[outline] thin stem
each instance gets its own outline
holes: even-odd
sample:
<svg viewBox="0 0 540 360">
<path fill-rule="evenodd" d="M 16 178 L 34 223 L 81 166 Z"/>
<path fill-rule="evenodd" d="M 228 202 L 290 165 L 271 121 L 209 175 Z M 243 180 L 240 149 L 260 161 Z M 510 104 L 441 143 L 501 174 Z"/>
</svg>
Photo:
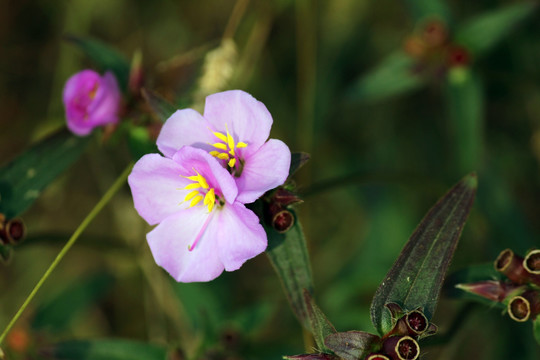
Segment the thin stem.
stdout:
<svg viewBox="0 0 540 360">
<path fill-rule="evenodd" d="M 82 233 L 97 215 L 111 199 L 122 186 L 126 180 L 130 172 L 133 165 L 131 162 L 123 172 L 86 217 L 78 227 L 52 263 L 38 282 L 0 336 L 0 343 L 1 345 L 7 335 L 41 287 L 62 259 Z"/>
<path fill-rule="evenodd" d="M 237 28 L 245 12 L 250 1 L 248 0 L 237 0 L 237 1 L 234 7 L 223 35 L 223 39 L 233 38 Z"/>
</svg>

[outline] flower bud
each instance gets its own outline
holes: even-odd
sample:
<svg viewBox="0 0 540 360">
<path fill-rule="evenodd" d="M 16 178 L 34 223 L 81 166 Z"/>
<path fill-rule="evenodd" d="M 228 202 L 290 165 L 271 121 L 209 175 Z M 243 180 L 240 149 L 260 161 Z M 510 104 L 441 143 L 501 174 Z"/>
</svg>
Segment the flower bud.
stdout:
<svg viewBox="0 0 540 360">
<path fill-rule="evenodd" d="M 528 282 L 528 274 L 523 265 L 523 258 L 517 255 L 510 249 L 506 249 L 501 252 L 497 258 L 494 263 L 495 270 L 496 270 L 502 273 L 510 279 L 513 283 L 518 284 L 524 284 Z"/>
<path fill-rule="evenodd" d="M 370 354 L 369 356 L 364 359 L 367 360 L 390 360 L 390 358 L 384 355 L 380 354 Z"/>
<path fill-rule="evenodd" d="M 449 67 L 461 67 L 469 65 L 471 61 L 469 51 L 465 48 L 461 46 L 453 45 L 448 48 L 447 57 L 447 62 Z"/>
<path fill-rule="evenodd" d="M 284 233 L 288 231 L 294 224 L 295 219 L 293 215 L 290 211 L 286 210 L 281 210 L 273 216 L 272 221 L 272 226 L 276 231 L 280 233 Z"/>
<path fill-rule="evenodd" d="M 389 355 L 392 359 L 407 360 L 414 360 L 418 358 L 420 352 L 420 348 L 418 344 L 412 337 L 408 336 L 394 336 L 386 339 L 383 344 L 383 349 L 385 354 Z"/>
<path fill-rule="evenodd" d="M 466 284 L 457 284 L 456 287 L 467 292 L 477 295 L 492 301 L 498 302 L 502 302 L 507 298 L 515 296 L 522 293 L 525 289 L 525 286 L 522 286 L 505 282 L 492 280 L 478 282 Z"/>
<path fill-rule="evenodd" d="M 110 72 L 105 73 L 102 77 L 93 70 L 84 70 L 69 78 L 63 90 L 63 100 L 65 108 L 68 129 L 78 136 L 83 136 L 88 135 L 96 126 L 104 126 L 108 124 L 113 124 L 118 123 L 121 99 L 121 96 L 117 81 L 113 74 Z"/>
<path fill-rule="evenodd" d="M 24 224 L 21 219 L 17 218 L 8 220 L 8 221 L 2 220 L 6 218 L 1 214 L 0 221 L 0 244 L 9 244 L 14 245 L 23 240 L 26 233 L 26 229 Z"/>
<path fill-rule="evenodd" d="M 530 290 L 520 296 L 516 296 L 511 299 L 508 303 L 507 307 L 509 315 L 513 320 L 520 322 L 524 322 L 530 319 L 535 319 L 540 312 L 540 293 L 536 291 Z"/>
<path fill-rule="evenodd" d="M 540 250 L 536 249 L 537 250 L 532 250 L 528 252 L 523 261 L 523 266 L 528 273 L 531 281 L 536 285 L 540 286 Z"/>
<path fill-rule="evenodd" d="M 429 326 L 429 322 L 425 315 L 419 310 L 415 310 L 406 314 L 405 318 L 405 322 L 409 330 L 409 335 L 415 336 L 419 335 L 423 333 L 427 330 Z"/>
<path fill-rule="evenodd" d="M 276 203 L 282 206 L 289 206 L 295 204 L 301 203 L 304 201 L 298 197 L 298 195 L 288 190 L 281 187 L 276 190 L 272 196 L 271 201 L 272 202 Z"/>
</svg>

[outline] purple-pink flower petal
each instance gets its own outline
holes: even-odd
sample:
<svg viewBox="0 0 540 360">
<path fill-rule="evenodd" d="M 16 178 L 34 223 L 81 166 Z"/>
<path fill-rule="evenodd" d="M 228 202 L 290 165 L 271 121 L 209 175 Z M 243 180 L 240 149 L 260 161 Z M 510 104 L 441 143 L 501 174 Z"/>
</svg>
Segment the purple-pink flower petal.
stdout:
<svg viewBox="0 0 540 360">
<path fill-rule="evenodd" d="M 221 230 L 212 225 L 217 220 L 213 213 L 209 215 L 204 207 L 192 207 L 167 218 L 160 223 L 154 230 L 147 234 L 147 239 L 154 258 L 157 264 L 165 269 L 172 277 L 181 282 L 188 282 L 209 281 L 214 279 L 222 273 L 224 267 L 217 250 L 217 237 L 216 230 Z M 190 252 L 189 248 L 197 238 L 197 242 Z"/>
<path fill-rule="evenodd" d="M 183 109 L 175 112 L 165 123 L 162 128 L 157 140 L 158 149 L 166 156 L 171 158 L 177 150 L 186 145 L 197 147 L 208 151 L 212 148 L 211 143 L 216 142 L 209 127 L 209 123 L 196 111 L 192 109 Z"/>
<path fill-rule="evenodd" d="M 188 180 L 180 176 L 180 165 L 171 159 L 163 157 L 157 154 L 149 154 L 144 156 L 137 162 L 128 178 L 128 182 L 132 192 L 135 208 L 141 217 L 147 221 L 150 225 L 154 225 L 162 221 L 169 216 L 174 214 L 188 206 L 182 202 L 187 192 L 179 190 L 189 184 Z"/>
<path fill-rule="evenodd" d="M 215 214 L 216 218 L 208 228 L 217 235 L 219 257 L 227 271 L 233 271 L 239 269 L 245 261 L 254 257 L 263 252 L 267 246 L 267 239 L 266 234 L 258 218 L 252 211 L 247 209 L 243 204 L 237 202 L 232 205 L 228 204 L 221 209 Z"/>
<path fill-rule="evenodd" d="M 288 176 L 291 158 L 291 154 L 289 149 L 286 144 L 279 140 L 274 139 L 270 139 L 254 153 L 245 159 L 245 164 L 241 176 L 236 179 L 239 194 L 236 200 L 243 203 L 250 203 L 254 201 L 267 191 L 283 184 Z"/>
<path fill-rule="evenodd" d="M 225 133 L 227 128 L 235 140 L 247 143 L 246 153 L 252 152 L 259 148 L 268 139 L 273 120 L 271 115 L 265 105 L 246 92 L 238 90 L 231 90 L 207 96 L 205 104 L 204 117 L 212 126 L 215 130 Z"/>
</svg>

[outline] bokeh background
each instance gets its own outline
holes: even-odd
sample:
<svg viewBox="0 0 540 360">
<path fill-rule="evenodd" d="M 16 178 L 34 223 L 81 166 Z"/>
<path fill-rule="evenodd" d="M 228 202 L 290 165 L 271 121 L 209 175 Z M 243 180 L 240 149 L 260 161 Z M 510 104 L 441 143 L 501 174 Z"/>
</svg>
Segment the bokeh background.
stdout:
<svg viewBox="0 0 540 360">
<path fill-rule="evenodd" d="M 297 208 L 307 237 L 319 305 L 338 329 L 374 331 L 369 319 L 369 305 L 376 288 L 425 213 L 448 188 L 472 170 L 479 174 L 479 187 L 476 202 L 457 249 L 450 272 L 492 260 L 506 247 L 521 253 L 540 244 L 540 13 L 533 4 L 512 20 L 457 36 L 467 23 L 494 11 L 529 1 L 389 1 L 229 0 L 173 1 L 81 0 L 65 1 L 3 0 L 0 4 L 0 163 L 5 164 L 38 140 L 65 124 L 61 99 L 63 84 L 71 74 L 94 65 L 76 46 L 64 40 L 67 34 L 98 39 L 114 48 L 130 60 L 136 52 L 141 52 L 146 84 L 180 107 L 198 106 L 206 92 L 240 87 L 265 103 L 275 119 L 271 137 L 283 139 L 293 150 L 311 153 L 311 161 L 297 173 L 296 182 L 305 202 Z M 130 339 L 183 350 L 189 355 L 207 359 L 275 359 L 304 352 L 301 328 L 291 312 L 273 270 L 264 254 L 245 264 L 242 269 L 206 284 L 176 284 L 154 264 L 144 238 L 150 227 L 135 213 L 127 186 L 98 217 L 52 275 L 16 327 L 5 348 L 10 359 L 31 359 L 54 355 L 58 342 L 74 339 Z M 84 155 L 45 191 L 32 208 L 23 214 L 29 237 L 16 248 L 10 261 L 0 266 L 0 327 L 4 327 L 79 223 L 131 159 L 125 141 L 114 137 L 106 142 L 94 136 Z M 423 359 L 539 359 L 540 348 L 534 341 L 530 323 L 517 324 L 500 310 L 443 295 L 434 318 L 441 335 L 422 345 Z M 435 24 L 444 44 L 457 44 L 464 57 L 448 61 L 447 47 L 430 56 L 420 55 L 410 43 L 425 36 L 427 24 Z M 467 50 L 468 41 L 493 42 L 482 54 Z M 209 51 L 219 57 L 208 71 Z M 214 70 L 211 80 L 202 77 Z"/>
</svg>

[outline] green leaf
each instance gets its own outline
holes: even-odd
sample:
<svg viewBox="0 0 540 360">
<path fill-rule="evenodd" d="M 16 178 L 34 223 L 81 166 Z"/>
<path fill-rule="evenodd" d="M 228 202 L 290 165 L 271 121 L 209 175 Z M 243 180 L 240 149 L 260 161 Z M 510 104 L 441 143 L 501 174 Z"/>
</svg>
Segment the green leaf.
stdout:
<svg viewBox="0 0 540 360">
<path fill-rule="evenodd" d="M 416 21 L 422 20 L 429 17 L 436 17 L 442 20 L 447 23 L 449 22 L 450 14 L 449 8 L 444 0 L 405 0 L 411 14 Z"/>
<path fill-rule="evenodd" d="M 158 119 L 164 122 L 177 110 L 175 106 L 169 102 L 157 93 L 151 90 L 142 88 L 141 92 L 143 97 L 148 104 L 151 110 L 155 115 Z"/>
<path fill-rule="evenodd" d="M 103 43 L 97 40 L 89 38 L 84 38 L 70 35 L 66 37 L 66 39 L 77 46 L 98 68 L 101 72 L 111 71 L 115 76 L 118 81 L 119 87 L 125 92 L 127 89 L 130 71 L 130 64 L 128 60 L 114 49 Z"/>
<path fill-rule="evenodd" d="M 56 344 L 50 349 L 46 349 L 42 352 L 49 354 L 57 360 L 167 360 L 167 349 L 163 347 L 135 341 L 115 339 L 103 339 L 101 340 L 75 340 L 63 342 Z"/>
<path fill-rule="evenodd" d="M 88 138 L 76 137 L 66 130 L 62 130 L 41 141 L 0 169 L 0 213 L 4 213 L 7 219 L 20 215 L 38 198 L 42 190 L 79 158 L 88 142 Z"/>
<path fill-rule="evenodd" d="M 304 290 L 304 299 L 306 306 L 309 319 L 310 327 L 319 351 L 327 352 L 328 349 L 326 347 L 324 341 L 327 336 L 331 334 L 336 333 L 336 330 L 320 309 L 316 304 L 311 295 L 307 290 Z"/>
<path fill-rule="evenodd" d="M 0 244 L 0 258 L 5 262 L 7 262 L 10 258 L 12 253 L 12 249 L 11 246 L 8 245 L 4 245 Z"/>
<path fill-rule="evenodd" d="M 306 329 L 310 329 L 308 313 L 303 293 L 304 289 L 311 293 L 313 292 L 313 285 L 311 268 L 304 235 L 300 224 L 295 214 L 291 211 L 295 217 L 295 223 L 290 230 L 282 234 L 279 233 L 269 226 L 265 226 L 265 230 L 268 238 L 268 246 L 266 253 L 282 284 L 286 295 L 293 310 L 300 322 Z"/>
<path fill-rule="evenodd" d="M 346 332 L 340 332 L 327 336 L 325 340 L 325 345 L 337 355 L 346 360 L 355 360 L 362 359 L 370 353 L 374 345 L 380 340 L 378 336 L 362 331 L 350 331 Z"/>
<path fill-rule="evenodd" d="M 110 288 L 113 283 L 113 277 L 107 273 L 97 273 L 82 279 L 78 279 L 76 283 L 67 285 L 65 289 L 55 296 L 39 306 L 35 313 L 32 325 L 34 329 L 46 329 L 49 331 L 59 331 L 64 329 L 83 312 L 87 310 L 103 297 Z"/>
<path fill-rule="evenodd" d="M 288 178 L 289 177 L 293 175 L 301 168 L 310 160 L 310 156 L 308 153 L 302 152 L 293 152 L 295 153 L 291 153 L 291 161 Z"/>
<path fill-rule="evenodd" d="M 464 178 L 433 206 L 418 226 L 404 247 L 401 253 L 377 290 L 371 305 L 371 316 L 372 322 L 381 335 L 387 333 L 394 326 L 390 312 L 385 308 L 385 304 L 393 302 L 398 304 L 405 310 L 421 308 L 429 321 L 434 313 L 442 283 L 460 235 L 473 203 L 477 186 L 477 178 L 475 174 L 470 174 Z"/>
<path fill-rule="evenodd" d="M 488 51 L 507 35 L 521 22 L 535 10 L 537 5 L 533 2 L 520 2 L 489 12 L 485 13 L 467 22 L 457 29 L 455 36 L 455 42 L 464 45 L 476 57 L 480 56 Z"/>
<path fill-rule="evenodd" d="M 535 320 L 533 322 L 533 333 L 536 340 L 539 345 L 540 345 L 540 316 L 537 316 Z"/>
<path fill-rule="evenodd" d="M 130 126 L 129 129 L 127 141 L 128 141 L 128 146 L 132 155 L 135 160 L 137 160 L 146 154 L 153 153 L 157 153 L 158 149 L 155 141 L 151 139 L 148 129 L 143 127 L 135 126 Z"/>
<path fill-rule="evenodd" d="M 348 96 L 351 101 L 375 101 L 384 99 L 414 90 L 422 86 L 425 82 L 421 75 L 414 72 L 415 60 L 403 52 L 396 52 L 387 58 L 373 70 L 356 81 L 356 82 L 348 92 Z"/>
<path fill-rule="evenodd" d="M 483 91 L 478 77 L 467 68 L 455 68 L 450 71 L 447 80 L 444 85 L 444 93 L 446 98 L 447 108 L 447 113 L 449 114 L 450 126 L 453 130 L 453 140 L 456 158 L 455 161 L 457 167 L 456 171 L 461 174 L 472 171 L 478 168 L 482 156 L 483 146 L 482 142 L 484 109 Z"/>
</svg>

